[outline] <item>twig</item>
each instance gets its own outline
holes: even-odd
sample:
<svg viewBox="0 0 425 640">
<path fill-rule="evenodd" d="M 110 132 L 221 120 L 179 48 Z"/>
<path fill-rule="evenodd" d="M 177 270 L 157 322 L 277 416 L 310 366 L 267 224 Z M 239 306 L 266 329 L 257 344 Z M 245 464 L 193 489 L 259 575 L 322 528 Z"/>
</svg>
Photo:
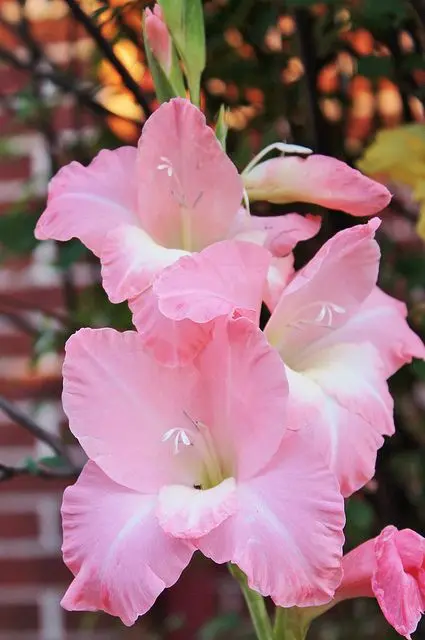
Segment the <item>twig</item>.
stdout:
<svg viewBox="0 0 425 640">
<path fill-rule="evenodd" d="M 98 115 L 105 117 L 116 116 L 93 97 L 90 92 L 77 86 L 74 81 L 64 75 L 51 70 L 49 71 L 36 67 L 29 61 L 22 60 L 4 48 L 0 46 L 0 59 L 8 63 L 17 69 L 30 73 L 34 76 L 42 80 L 48 80 L 60 88 L 66 93 L 74 95 L 84 105 Z M 122 119 L 138 124 L 134 119 L 122 116 Z"/>
<path fill-rule="evenodd" d="M 123 36 L 130 40 L 136 45 L 140 46 L 140 37 L 136 31 L 128 24 L 126 22 L 123 16 L 127 8 L 134 8 L 134 3 L 130 3 L 114 8 L 111 5 L 110 0 L 105 0 L 105 3 L 109 9 L 111 13 L 111 17 L 105 20 L 100 24 L 100 28 L 102 29 L 108 24 L 112 21 L 115 20 L 120 32 Z"/>
<path fill-rule="evenodd" d="M 35 475 L 43 479 L 54 479 L 77 478 L 82 469 L 74 466 L 72 469 L 67 467 L 49 468 L 45 467 L 40 461 L 34 461 L 35 468 L 35 472 L 27 465 L 19 465 L 13 466 L 0 463 L 0 482 L 6 481 L 21 476 L 26 476 Z"/>
<path fill-rule="evenodd" d="M 34 338 L 39 337 L 39 330 L 29 321 L 23 316 L 13 312 L 5 311 L 0 309 L 0 315 L 6 317 L 10 322 L 12 324 L 20 330 L 30 336 Z"/>
<path fill-rule="evenodd" d="M 0 313 L 8 314 L 10 313 L 15 313 L 16 309 L 29 312 L 38 312 L 49 318 L 53 319 L 62 324 L 66 327 L 71 324 L 71 319 L 65 314 L 60 312 L 47 309 L 42 306 L 29 304 L 19 298 L 15 298 L 11 295 L 0 293 Z M 6 306 L 6 310 L 1 308 Z M 11 312 L 9 310 L 11 308 Z"/>
<path fill-rule="evenodd" d="M 39 440 L 47 445 L 59 456 L 66 462 L 70 470 L 76 468 L 68 453 L 67 448 L 59 437 L 49 432 L 39 425 L 31 418 L 2 396 L 0 396 L 0 409 L 4 411 L 11 419 L 33 435 Z"/>
<path fill-rule="evenodd" d="M 119 74 L 124 84 L 133 95 L 137 102 L 142 108 L 147 118 L 151 114 L 151 110 L 149 104 L 142 91 L 137 81 L 136 82 L 125 66 L 116 55 L 109 41 L 102 35 L 101 31 L 98 27 L 84 11 L 77 0 L 65 0 L 75 19 L 84 26 L 89 35 L 92 37 L 105 57 L 113 66 Z"/>
</svg>

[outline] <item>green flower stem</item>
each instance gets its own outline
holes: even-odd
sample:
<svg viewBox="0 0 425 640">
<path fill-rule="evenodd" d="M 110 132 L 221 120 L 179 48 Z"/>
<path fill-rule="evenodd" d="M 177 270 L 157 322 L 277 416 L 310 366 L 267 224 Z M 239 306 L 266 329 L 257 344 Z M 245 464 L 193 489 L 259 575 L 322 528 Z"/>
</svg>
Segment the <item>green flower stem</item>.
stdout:
<svg viewBox="0 0 425 640">
<path fill-rule="evenodd" d="M 264 598 L 258 593 L 249 588 L 244 574 L 235 564 L 228 564 L 231 575 L 238 581 L 250 613 L 251 618 L 258 640 L 274 640 L 273 631 L 269 616 L 266 609 Z"/>
<path fill-rule="evenodd" d="M 275 620 L 274 618 L 273 640 L 305 640 L 309 627 L 309 623 L 303 615 L 303 610 L 295 607 L 293 608 L 287 609 L 276 607 Z"/>
</svg>

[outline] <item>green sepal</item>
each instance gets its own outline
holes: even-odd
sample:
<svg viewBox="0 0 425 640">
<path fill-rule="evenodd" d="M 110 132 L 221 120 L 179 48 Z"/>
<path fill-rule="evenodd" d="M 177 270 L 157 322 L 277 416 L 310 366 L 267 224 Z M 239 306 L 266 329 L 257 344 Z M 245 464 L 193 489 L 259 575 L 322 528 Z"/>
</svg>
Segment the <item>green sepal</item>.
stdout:
<svg viewBox="0 0 425 640">
<path fill-rule="evenodd" d="M 228 110 L 224 103 L 220 108 L 216 121 L 215 133 L 224 151 L 226 151 L 226 143 L 228 131 L 228 126 L 226 120 L 226 115 Z"/>
<path fill-rule="evenodd" d="M 199 107 L 200 101 L 200 84 L 201 76 L 206 64 L 206 50 L 203 8 L 201 0 L 158 0 L 163 12 L 164 18 L 180 57 L 183 62 L 192 102 Z"/>
<path fill-rule="evenodd" d="M 150 46 L 144 23 L 143 24 L 143 34 L 145 46 L 146 57 L 153 80 L 157 97 L 160 103 L 166 102 L 173 98 L 178 96 L 185 97 L 186 93 L 184 85 L 183 78 L 176 50 L 174 46 L 172 48 L 172 61 L 170 74 L 168 77 L 166 72 L 153 53 Z"/>
</svg>

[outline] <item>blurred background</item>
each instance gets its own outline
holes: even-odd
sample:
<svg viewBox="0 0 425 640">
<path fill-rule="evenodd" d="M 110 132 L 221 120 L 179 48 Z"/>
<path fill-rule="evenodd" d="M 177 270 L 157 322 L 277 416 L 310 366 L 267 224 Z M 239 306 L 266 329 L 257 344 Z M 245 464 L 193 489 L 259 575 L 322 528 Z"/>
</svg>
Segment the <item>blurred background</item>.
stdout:
<svg viewBox="0 0 425 640">
<path fill-rule="evenodd" d="M 63 468 L 59 440 L 71 443 L 60 404 L 61 366 L 65 339 L 80 326 L 131 327 L 130 317 L 125 305 L 110 305 L 101 289 L 98 264 L 80 243 L 36 242 L 33 227 L 45 204 L 48 180 L 61 166 L 75 159 L 87 164 L 100 148 L 136 143 L 146 117 L 157 106 L 143 50 L 141 19 L 143 8 L 152 4 L 142 0 L 0 0 L 0 407 L 0 548 L 0 640 L 68 640 L 129 638 L 188 640 L 250 637 L 243 602 L 226 570 L 197 557 L 176 587 L 163 594 L 151 613 L 131 630 L 102 614 L 67 614 L 58 605 L 70 577 L 60 558 L 60 504 L 63 488 L 74 480 L 73 473 Z M 295 142 L 343 159 L 388 184 L 395 197 L 391 207 L 384 212 L 379 238 L 383 253 L 381 287 L 408 304 L 410 325 L 425 336 L 425 118 L 425 0 L 364 0 L 313 2 L 309 0 L 205 0 L 208 64 L 203 83 L 203 105 L 212 123 L 222 103 L 228 107 L 228 151 L 240 170 L 265 145 L 277 140 Z M 396 375 L 391 384 L 396 400 L 397 435 L 381 450 L 375 479 L 348 501 L 347 549 L 378 533 L 388 523 L 425 533 L 425 363 L 417 362 Z M 340 606 L 312 626 L 311 637 L 323 640 L 396 638 L 372 601 L 357 601 Z M 300 204 L 285 208 L 258 204 L 255 213 L 320 212 L 325 220 L 319 237 L 302 245 L 295 258 L 300 267 L 329 236 L 354 222 L 346 215 Z M 32 420 L 50 435 L 45 443 L 35 438 Z M 415 637 L 425 639 L 425 627 Z"/>
</svg>

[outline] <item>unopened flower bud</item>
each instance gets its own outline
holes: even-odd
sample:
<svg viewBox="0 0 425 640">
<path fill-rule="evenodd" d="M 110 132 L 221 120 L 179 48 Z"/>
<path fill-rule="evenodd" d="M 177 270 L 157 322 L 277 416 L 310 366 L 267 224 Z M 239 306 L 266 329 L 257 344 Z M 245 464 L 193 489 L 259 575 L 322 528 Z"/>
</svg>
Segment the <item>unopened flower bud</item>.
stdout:
<svg viewBox="0 0 425 640">
<path fill-rule="evenodd" d="M 166 24 L 163 17 L 163 13 L 161 7 L 157 4 L 155 4 L 153 11 L 146 7 L 144 16 L 145 20 L 145 32 L 148 40 L 147 44 L 151 49 L 153 54 L 168 76 L 170 72 L 172 63 L 172 40 Z"/>
</svg>

